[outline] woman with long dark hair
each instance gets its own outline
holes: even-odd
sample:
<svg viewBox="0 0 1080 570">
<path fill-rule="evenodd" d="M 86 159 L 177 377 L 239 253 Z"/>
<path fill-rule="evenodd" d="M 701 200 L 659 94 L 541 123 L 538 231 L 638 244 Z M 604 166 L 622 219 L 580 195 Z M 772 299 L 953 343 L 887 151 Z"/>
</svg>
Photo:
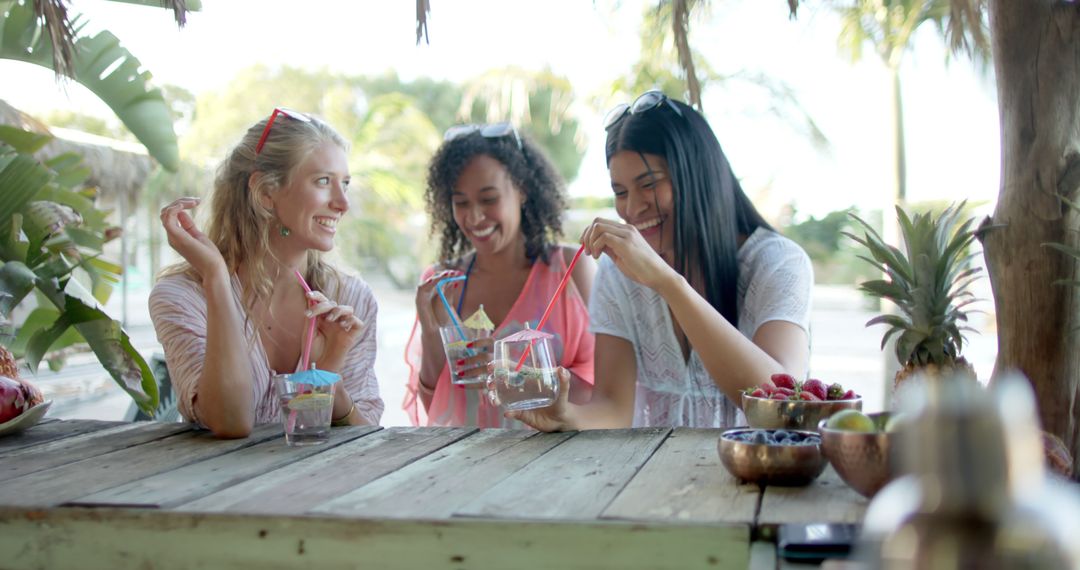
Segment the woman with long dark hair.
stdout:
<svg viewBox="0 0 1080 570">
<path fill-rule="evenodd" d="M 591 330 L 596 336 L 594 389 L 590 403 L 578 406 L 562 399 L 549 408 L 507 414 L 545 431 L 636 426 L 722 427 L 740 424 L 739 392 L 781 372 L 800 378 L 806 375 L 809 355 L 809 316 L 813 275 L 809 258 L 798 245 L 775 232 L 756 210 L 742 190 L 711 128 L 698 112 L 656 90 L 639 96 L 632 105 L 621 105 L 608 114 L 606 156 L 619 220 L 596 219 L 581 237 L 587 253 L 601 259 L 590 303 Z"/>
</svg>

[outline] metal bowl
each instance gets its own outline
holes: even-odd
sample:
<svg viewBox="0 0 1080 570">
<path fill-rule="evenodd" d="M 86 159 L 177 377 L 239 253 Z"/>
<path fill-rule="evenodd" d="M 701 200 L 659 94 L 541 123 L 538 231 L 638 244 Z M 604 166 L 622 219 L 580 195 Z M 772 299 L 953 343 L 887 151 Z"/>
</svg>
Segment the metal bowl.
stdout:
<svg viewBox="0 0 1080 570">
<path fill-rule="evenodd" d="M 731 474 L 742 481 L 785 486 L 799 486 L 809 484 L 821 474 L 827 464 L 819 445 L 788 445 L 746 442 L 730 438 L 735 434 L 755 431 L 755 428 L 738 428 L 725 431 L 721 434 L 718 444 L 718 451 L 722 463 Z M 804 435 L 819 436 L 815 432 L 799 431 Z"/>
<path fill-rule="evenodd" d="M 894 459 L 892 455 L 896 434 L 885 432 L 883 429 L 890 416 L 888 412 L 868 414 L 879 430 L 873 433 L 831 429 L 826 426 L 827 420 L 822 420 L 818 427 L 822 438 L 822 451 L 837 473 L 847 484 L 864 497 L 871 498 L 896 475 Z"/>
<path fill-rule="evenodd" d="M 775 400 L 742 394 L 742 408 L 750 427 L 766 429 L 783 429 L 817 431 L 820 421 L 843 409 L 862 410 L 862 399 L 819 401 L 797 401 Z"/>
</svg>

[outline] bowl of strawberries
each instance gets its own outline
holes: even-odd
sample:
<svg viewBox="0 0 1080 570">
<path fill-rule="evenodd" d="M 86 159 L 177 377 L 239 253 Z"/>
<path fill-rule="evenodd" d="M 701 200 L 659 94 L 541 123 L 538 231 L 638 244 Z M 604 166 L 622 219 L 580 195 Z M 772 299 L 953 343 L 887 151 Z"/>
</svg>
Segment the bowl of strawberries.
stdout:
<svg viewBox="0 0 1080 570">
<path fill-rule="evenodd" d="M 743 391 L 741 404 L 749 426 L 753 428 L 770 429 L 789 429 L 817 431 L 819 422 L 844 409 L 862 410 L 862 398 L 852 390 L 846 389 L 837 383 L 829 385 L 818 379 L 810 379 L 801 382 L 786 374 L 775 374 L 755 388 L 749 388 Z"/>
</svg>

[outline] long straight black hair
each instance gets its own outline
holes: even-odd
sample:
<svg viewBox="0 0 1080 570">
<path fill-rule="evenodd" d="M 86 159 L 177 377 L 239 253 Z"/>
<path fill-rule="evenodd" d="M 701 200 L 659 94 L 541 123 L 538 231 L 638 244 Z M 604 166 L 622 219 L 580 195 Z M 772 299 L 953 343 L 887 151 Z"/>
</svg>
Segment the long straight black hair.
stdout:
<svg viewBox="0 0 1080 570">
<path fill-rule="evenodd" d="M 650 110 L 626 115 L 608 129 L 606 148 L 607 163 L 620 150 L 661 156 L 666 160 L 673 189 L 675 270 L 689 280 L 688 269 L 694 261 L 703 276 L 706 300 L 733 325 L 738 326 L 737 292 L 738 274 L 737 252 L 739 236 L 749 237 L 758 227 L 772 230 L 743 191 L 714 133 L 702 116 L 684 103 L 668 99 L 681 112 L 681 116 L 665 102 Z"/>
</svg>

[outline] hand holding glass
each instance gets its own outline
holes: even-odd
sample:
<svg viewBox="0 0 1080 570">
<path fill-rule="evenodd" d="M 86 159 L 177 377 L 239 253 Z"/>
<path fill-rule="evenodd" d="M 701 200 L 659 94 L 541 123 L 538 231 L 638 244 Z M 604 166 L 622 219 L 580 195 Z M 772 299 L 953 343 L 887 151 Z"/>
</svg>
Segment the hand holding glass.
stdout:
<svg viewBox="0 0 1080 570">
<path fill-rule="evenodd" d="M 470 343 L 480 342 L 491 337 L 492 331 L 484 329 L 477 329 L 465 327 L 459 328 L 455 325 L 440 327 L 440 334 L 448 364 L 452 383 L 461 385 L 484 384 L 490 376 L 487 372 L 487 367 L 491 360 L 491 353 L 477 346 L 469 347 Z"/>
<path fill-rule="evenodd" d="M 489 398 L 493 405 L 502 406 L 507 412 L 547 407 L 557 400 L 559 385 L 550 336 L 543 333 L 537 338 L 535 331 L 522 331 L 535 334 L 519 339 L 520 333 L 495 342 L 494 374 L 489 384 Z"/>
</svg>

